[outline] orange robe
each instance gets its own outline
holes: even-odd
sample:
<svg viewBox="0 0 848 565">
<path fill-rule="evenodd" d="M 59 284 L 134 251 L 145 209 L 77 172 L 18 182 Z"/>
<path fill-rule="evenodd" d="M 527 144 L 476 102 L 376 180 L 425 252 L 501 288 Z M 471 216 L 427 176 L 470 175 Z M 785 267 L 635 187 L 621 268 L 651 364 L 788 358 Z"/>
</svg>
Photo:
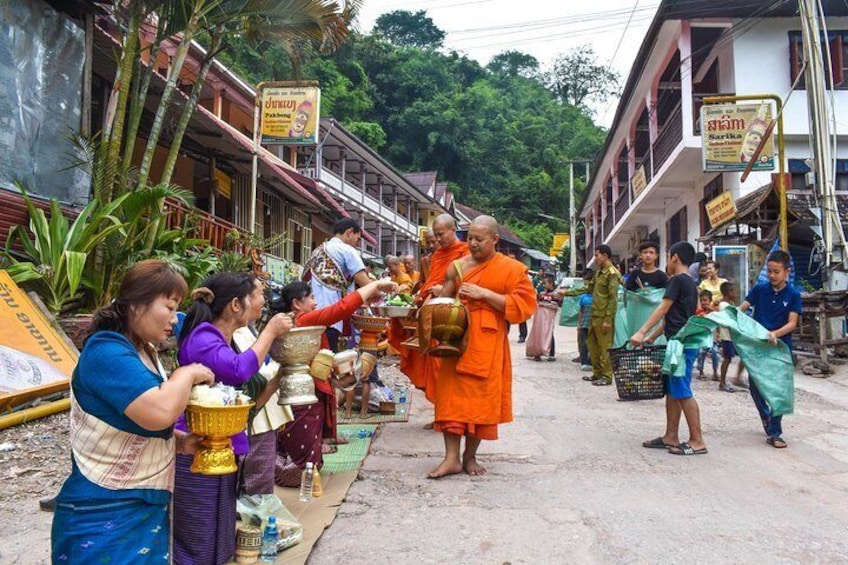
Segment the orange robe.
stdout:
<svg viewBox="0 0 848 565">
<path fill-rule="evenodd" d="M 390 280 L 400 286 L 406 285 L 408 287 L 407 290 L 400 291 L 400 294 L 411 294 L 413 286 L 413 282 L 411 277 L 407 273 L 401 272 L 396 276 L 391 276 Z"/>
<path fill-rule="evenodd" d="M 423 390 L 427 399 L 431 402 L 435 402 L 435 394 L 436 378 L 440 365 L 440 359 L 425 355 L 421 355 L 417 350 L 408 348 L 401 344 L 407 337 L 398 319 L 392 319 L 389 332 L 389 342 L 401 355 L 400 370 L 409 377 L 415 387 Z M 467 243 L 458 241 L 448 248 L 439 247 L 431 256 L 429 274 L 425 282 L 418 291 L 418 297 L 424 297 L 430 288 L 444 283 L 448 269 L 452 263 L 469 253 Z"/>
<path fill-rule="evenodd" d="M 497 424 L 512 422 L 512 372 L 507 323 L 516 324 L 528 320 L 536 310 L 536 293 L 527 275 L 527 266 L 498 252 L 489 260 L 463 273 L 461 280 L 506 296 L 505 312 L 499 312 L 483 300 L 462 299 L 470 315 L 466 351 L 459 358 L 443 358 L 437 380 L 434 429 L 459 435 L 468 435 L 483 439 L 497 439 Z"/>
</svg>

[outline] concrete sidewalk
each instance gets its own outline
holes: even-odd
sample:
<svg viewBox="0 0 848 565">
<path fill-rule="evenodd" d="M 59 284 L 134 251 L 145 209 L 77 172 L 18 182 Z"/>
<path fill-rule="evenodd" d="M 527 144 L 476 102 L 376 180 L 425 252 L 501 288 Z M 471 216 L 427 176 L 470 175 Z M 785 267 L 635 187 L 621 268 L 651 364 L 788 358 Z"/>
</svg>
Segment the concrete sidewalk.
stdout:
<svg viewBox="0 0 848 565">
<path fill-rule="evenodd" d="M 757 414 L 748 393 L 721 393 L 713 381 L 696 382 L 709 455 L 684 458 L 640 447 L 642 441 L 662 434 L 664 423 L 663 401 L 618 402 L 614 386 L 597 388 L 581 380 L 578 366 L 569 360 L 576 352 L 575 329 L 557 327 L 557 362 L 535 362 L 525 359 L 513 328 L 515 422 L 501 427 L 501 440 L 482 444 L 481 461 L 490 471 L 484 478 L 458 475 L 435 481 L 424 478 L 444 453 L 441 436 L 422 427 L 432 419 L 432 409 L 417 391 L 410 423 L 385 425 L 333 524 L 323 535 L 309 561 L 314 564 L 417 563 L 483 564 L 522 563 L 831 563 L 848 561 L 848 406 L 848 375 L 845 370 L 825 381 L 797 374 L 796 414 L 785 418 L 785 436 L 790 448 L 776 451 L 765 443 Z"/>
</svg>

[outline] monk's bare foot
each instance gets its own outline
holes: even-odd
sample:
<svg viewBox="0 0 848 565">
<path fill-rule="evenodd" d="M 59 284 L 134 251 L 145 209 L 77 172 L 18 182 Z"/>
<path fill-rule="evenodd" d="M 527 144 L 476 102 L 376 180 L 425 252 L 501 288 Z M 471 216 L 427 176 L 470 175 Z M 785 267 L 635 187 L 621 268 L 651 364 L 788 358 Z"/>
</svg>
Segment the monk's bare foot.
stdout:
<svg viewBox="0 0 848 565">
<path fill-rule="evenodd" d="M 362 419 L 366 419 L 370 417 L 370 414 L 366 412 L 364 413 L 361 412 L 360 414 L 360 418 Z"/>
<path fill-rule="evenodd" d="M 473 476 L 481 476 L 487 473 L 486 469 L 480 465 L 477 461 L 475 457 L 470 457 L 466 456 L 463 460 L 463 468 L 466 473 Z"/>
<path fill-rule="evenodd" d="M 423 429 L 428 430 L 432 430 L 434 427 L 434 422 L 431 421 L 423 426 Z"/>
<path fill-rule="evenodd" d="M 458 461 L 451 461 L 444 459 L 441 464 L 428 473 L 427 477 L 431 479 L 438 479 L 449 475 L 461 473 L 463 470 L 462 464 Z"/>
<path fill-rule="evenodd" d="M 352 411 L 350 410 L 346 410 L 345 413 L 345 418 L 347 419 L 351 419 L 352 417 Z"/>
</svg>

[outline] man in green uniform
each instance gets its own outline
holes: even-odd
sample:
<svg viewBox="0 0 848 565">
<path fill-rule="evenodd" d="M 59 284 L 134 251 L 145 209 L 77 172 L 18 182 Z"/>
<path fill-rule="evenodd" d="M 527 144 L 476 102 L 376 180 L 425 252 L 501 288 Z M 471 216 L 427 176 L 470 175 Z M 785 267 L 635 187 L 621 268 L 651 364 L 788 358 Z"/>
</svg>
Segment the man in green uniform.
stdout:
<svg viewBox="0 0 848 565">
<path fill-rule="evenodd" d="M 612 347 L 614 335 L 614 322 L 617 309 L 618 289 L 622 281 L 621 274 L 611 262 L 612 251 L 608 245 L 598 245 L 595 251 L 594 256 L 596 268 L 596 274 L 587 287 L 566 292 L 565 295 L 574 296 L 586 293 L 591 293 L 593 298 L 591 321 L 587 339 L 587 344 L 593 371 L 592 376 L 584 376 L 584 380 L 591 381 L 594 386 L 606 386 L 612 383 L 612 370 L 608 349 Z"/>
</svg>

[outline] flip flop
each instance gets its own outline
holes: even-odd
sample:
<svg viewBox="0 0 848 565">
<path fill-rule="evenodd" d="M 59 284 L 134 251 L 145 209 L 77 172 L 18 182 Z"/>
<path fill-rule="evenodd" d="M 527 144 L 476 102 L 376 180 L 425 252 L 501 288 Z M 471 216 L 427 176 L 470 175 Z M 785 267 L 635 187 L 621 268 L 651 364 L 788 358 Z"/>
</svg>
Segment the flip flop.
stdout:
<svg viewBox="0 0 848 565">
<path fill-rule="evenodd" d="M 676 455 L 680 455 L 685 456 L 707 454 L 708 452 L 707 448 L 693 449 L 688 443 L 684 442 L 677 446 L 673 447 L 669 449 L 669 453 Z"/>
<path fill-rule="evenodd" d="M 767 438 L 767 443 L 773 447 L 779 449 L 787 448 L 787 444 L 783 438 L 779 437 L 771 437 Z"/>
<path fill-rule="evenodd" d="M 668 449 L 676 447 L 678 445 L 665 443 L 661 437 L 658 437 L 651 440 L 645 441 L 641 444 L 644 448 L 659 449 Z"/>
</svg>

